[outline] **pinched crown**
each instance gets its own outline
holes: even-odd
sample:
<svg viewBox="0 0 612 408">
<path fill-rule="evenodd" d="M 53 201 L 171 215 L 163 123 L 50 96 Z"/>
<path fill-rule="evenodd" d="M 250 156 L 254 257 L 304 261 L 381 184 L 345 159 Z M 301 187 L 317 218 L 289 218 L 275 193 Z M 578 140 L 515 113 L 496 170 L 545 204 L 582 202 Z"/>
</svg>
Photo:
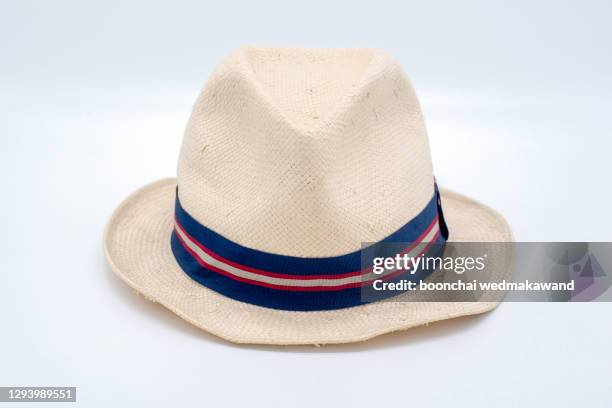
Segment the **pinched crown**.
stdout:
<svg viewBox="0 0 612 408">
<path fill-rule="evenodd" d="M 416 95 L 396 62 L 385 51 L 369 49 L 305 49 L 244 47 L 235 51 L 218 66 L 197 100 L 185 133 L 178 169 L 179 196 L 184 209 L 202 224 L 231 240 L 244 246 L 272 253 L 305 257 L 335 256 L 358 250 L 363 242 L 379 241 L 403 226 L 423 209 L 433 196 L 433 175 L 426 130 Z"/>
</svg>

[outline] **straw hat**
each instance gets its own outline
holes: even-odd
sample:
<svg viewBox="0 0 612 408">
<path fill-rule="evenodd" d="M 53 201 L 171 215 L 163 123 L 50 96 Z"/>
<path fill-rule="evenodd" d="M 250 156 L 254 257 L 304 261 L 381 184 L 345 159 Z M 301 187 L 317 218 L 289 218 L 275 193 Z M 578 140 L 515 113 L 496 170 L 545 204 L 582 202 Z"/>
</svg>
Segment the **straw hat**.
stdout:
<svg viewBox="0 0 612 408">
<path fill-rule="evenodd" d="M 495 302 L 433 302 L 404 293 L 392 301 L 363 302 L 358 293 L 367 277 L 358 262 L 362 243 L 413 241 L 512 241 L 511 230 L 500 214 L 483 205 L 451 191 L 436 188 L 425 125 L 416 95 L 396 62 L 385 51 L 370 49 L 300 49 L 243 47 L 235 51 L 219 65 L 197 99 L 184 135 L 176 179 L 161 180 L 140 189 L 124 201 L 109 220 L 104 239 L 106 256 L 114 272 L 131 287 L 198 327 L 232 342 L 268 344 L 316 344 L 353 342 L 439 320 L 485 312 L 495 307 Z M 508 257 L 501 257 L 488 265 L 500 273 L 509 273 Z"/>
</svg>

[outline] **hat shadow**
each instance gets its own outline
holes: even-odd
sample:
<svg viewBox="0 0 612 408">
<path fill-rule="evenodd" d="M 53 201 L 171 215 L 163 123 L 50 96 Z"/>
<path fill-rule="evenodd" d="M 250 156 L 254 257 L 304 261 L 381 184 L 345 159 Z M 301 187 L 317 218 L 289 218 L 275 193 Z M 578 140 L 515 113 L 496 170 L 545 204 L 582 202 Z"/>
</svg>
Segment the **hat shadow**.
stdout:
<svg viewBox="0 0 612 408">
<path fill-rule="evenodd" d="M 355 343 L 337 344 L 329 344 L 317 346 L 311 345 L 262 345 L 236 344 L 217 337 L 193 325 L 176 315 L 164 306 L 149 300 L 138 294 L 116 276 L 106 262 L 104 263 L 108 282 L 113 291 L 129 306 L 138 310 L 143 315 L 155 322 L 168 326 L 173 329 L 209 342 L 237 348 L 259 350 L 269 352 L 304 353 L 329 353 L 356 352 L 390 348 L 409 347 L 414 344 L 435 339 L 456 335 L 462 332 L 474 329 L 487 318 L 488 313 L 460 317 L 441 321 L 415 327 L 407 330 L 384 334 L 368 340 Z"/>
</svg>

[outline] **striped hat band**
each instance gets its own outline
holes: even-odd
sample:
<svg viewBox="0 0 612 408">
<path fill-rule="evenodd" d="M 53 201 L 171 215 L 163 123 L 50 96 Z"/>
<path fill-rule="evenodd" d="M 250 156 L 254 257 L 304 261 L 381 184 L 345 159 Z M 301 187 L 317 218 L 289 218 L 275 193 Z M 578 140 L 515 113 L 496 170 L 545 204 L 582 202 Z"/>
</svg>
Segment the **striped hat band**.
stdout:
<svg viewBox="0 0 612 408">
<path fill-rule="evenodd" d="M 195 281 L 227 297 L 255 305 L 282 310 L 329 310 L 360 305 L 391 296 L 387 291 L 374 295 L 364 296 L 364 290 L 369 290 L 375 280 L 406 280 L 417 281 L 430 275 L 431 270 L 389 270 L 379 274 L 374 274 L 369 258 L 363 254 L 405 255 L 415 257 L 440 252 L 449 235 L 442 211 L 439 192 L 436 185 L 433 197 L 419 214 L 396 231 L 379 242 L 370 244 L 360 250 L 340 256 L 319 258 L 306 258 L 274 254 L 245 247 L 226 238 L 196 221 L 181 205 L 177 191 L 175 203 L 175 223 L 171 239 L 172 252 L 183 271 Z M 395 253 L 389 253 L 391 247 Z"/>
</svg>

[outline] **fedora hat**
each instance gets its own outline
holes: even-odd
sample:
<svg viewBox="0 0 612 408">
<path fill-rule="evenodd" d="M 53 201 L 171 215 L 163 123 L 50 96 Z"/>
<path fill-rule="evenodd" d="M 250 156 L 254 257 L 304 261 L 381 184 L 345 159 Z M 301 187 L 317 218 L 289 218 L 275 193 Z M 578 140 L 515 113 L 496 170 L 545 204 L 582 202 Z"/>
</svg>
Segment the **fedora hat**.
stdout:
<svg viewBox="0 0 612 408">
<path fill-rule="evenodd" d="M 196 101 L 184 134 L 176 178 L 163 179 L 146 186 L 129 196 L 112 215 L 104 235 L 105 254 L 113 271 L 132 288 L 198 327 L 232 342 L 266 344 L 318 344 L 354 342 L 444 319 L 485 312 L 495 307 L 497 302 L 440 302 L 403 292 L 389 301 L 366 301 L 359 292 L 370 280 L 372 272 L 362 268 L 360 256 L 364 243 L 409 242 L 421 245 L 451 241 L 493 242 L 513 240 L 511 230 L 501 215 L 476 201 L 436 186 L 425 125 L 417 97 L 398 64 L 386 52 L 374 49 L 309 49 L 242 47 L 230 54 L 214 71 Z M 488 265 L 501 273 L 508 273 L 511 265 L 505 256 Z"/>
</svg>

